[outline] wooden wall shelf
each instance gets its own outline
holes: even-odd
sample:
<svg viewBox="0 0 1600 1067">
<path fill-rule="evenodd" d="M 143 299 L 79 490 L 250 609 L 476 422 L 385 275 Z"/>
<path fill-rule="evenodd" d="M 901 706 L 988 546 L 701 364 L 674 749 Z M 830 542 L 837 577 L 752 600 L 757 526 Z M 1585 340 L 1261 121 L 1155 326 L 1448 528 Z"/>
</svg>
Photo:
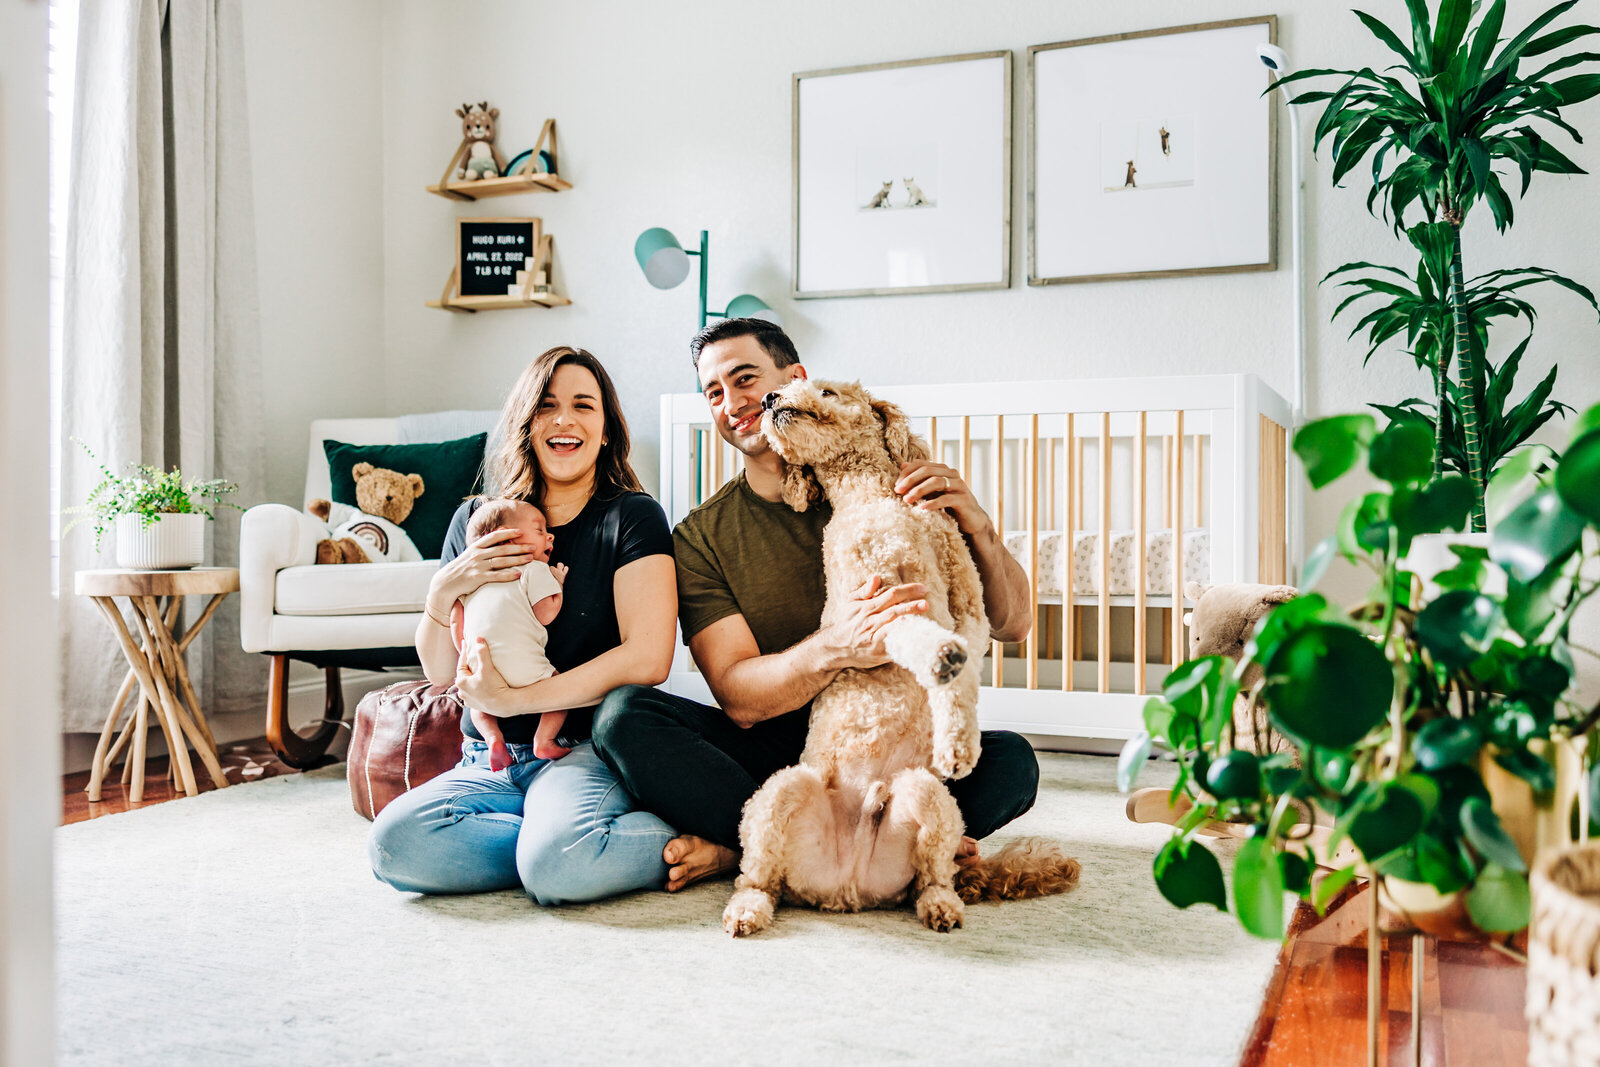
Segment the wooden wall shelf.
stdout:
<svg viewBox="0 0 1600 1067">
<path fill-rule="evenodd" d="M 546 307 L 567 306 L 571 304 L 570 299 L 554 293 L 533 293 L 525 299 L 519 296 L 457 296 L 444 300 L 426 301 L 426 307 L 464 312 L 525 307 Z"/>
<path fill-rule="evenodd" d="M 438 299 L 425 302 L 427 307 L 452 311 L 473 313 L 478 311 L 517 308 L 570 306 L 572 300 L 553 291 L 550 282 L 553 266 L 553 237 L 547 233 L 538 237 L 537 252 L 528 269 L 516 272 L 516 281 L 505 294 L 461 295 L 459 291 L 460 266 L 454 267 Z"/>
<path fill-rule="evenodd" d="M 539 173 L 526 173 L 506 177 L 488 178 L 471 181 L 454 181 L 426 186 L 428 192 L 454 200 L 468 201 L 531 192 L 556 192 L 572 188 L 571 184 L 553 174 Z"/>
<path fill-rule="evenodd" d="M 453 179 L 458 164 L 465 159 L 468 147 L 466 140 L 452 157 L 438 183 L 424 187 L 428 192 L 450 199 L 467 201 L 530 192 L 557 192 L 572 188 L 569 183 L 557 176 L 558 163 L 555 123 L 554 118 L 545 120 L 534 147 L 528 154 L 530 167 L 543 156 L 548 159 L 550 173 L 525 171 L 518 174 L 466 181 Z M 496 165 L 503 168 L 504 164 L 496 148 L 494 152 Z"/>
</svg>

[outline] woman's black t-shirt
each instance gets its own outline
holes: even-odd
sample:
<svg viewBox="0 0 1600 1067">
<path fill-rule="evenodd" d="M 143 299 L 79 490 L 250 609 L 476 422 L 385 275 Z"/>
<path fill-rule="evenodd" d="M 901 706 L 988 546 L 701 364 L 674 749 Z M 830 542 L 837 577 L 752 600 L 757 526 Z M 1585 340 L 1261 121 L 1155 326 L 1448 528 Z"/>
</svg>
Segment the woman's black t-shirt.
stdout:
<svg viewBox="0 0 1600 1067">
<path fill-rule="evenodd" d="M 546 657 L 559 672 L 569 671 L 621 644 L 615 606 L 614 573 L 635 560 L 658 554 L 672 556 L 673 541 L 661 506 L 646 493 L 628 492 L 605 500 L 591 499 L 569 523 L 549 528 L 555 539 L 549 564 L 565 563 L 569 567 L 561 610 L 547 628 Z M 457 557 L 466 547 L 466 526 L 481 499 L 465 501 L 453 516 L 441 552 L 441 566 Z M 500 718 L 504 738 L 510 743 L 532 743 L 538 721 L 537 714 Z M 594 706 L 569 710 L 561 737 L 579 741 L 590 736 Z M 468 715 L 461 718 L 465 735 L 481 740 Z M 615 539 L 608 544 L 607 526 L 614 522 Z"/>
</svg>

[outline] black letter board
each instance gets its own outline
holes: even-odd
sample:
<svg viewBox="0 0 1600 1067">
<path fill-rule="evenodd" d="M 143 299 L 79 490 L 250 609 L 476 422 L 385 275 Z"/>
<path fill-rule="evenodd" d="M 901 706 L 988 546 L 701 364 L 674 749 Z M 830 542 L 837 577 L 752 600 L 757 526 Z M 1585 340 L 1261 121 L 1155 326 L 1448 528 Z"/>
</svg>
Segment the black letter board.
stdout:
<svg viewBox="0 0 1600 1067">
<path fill-rule="evenodd" d="M 526 218 L 458 218 L 458 295 L 463 296 L 505 296 L 518 282 L 518 273 L 528 269 L 537 252 L 540 233 L 540 219 Z"/>
</svg>

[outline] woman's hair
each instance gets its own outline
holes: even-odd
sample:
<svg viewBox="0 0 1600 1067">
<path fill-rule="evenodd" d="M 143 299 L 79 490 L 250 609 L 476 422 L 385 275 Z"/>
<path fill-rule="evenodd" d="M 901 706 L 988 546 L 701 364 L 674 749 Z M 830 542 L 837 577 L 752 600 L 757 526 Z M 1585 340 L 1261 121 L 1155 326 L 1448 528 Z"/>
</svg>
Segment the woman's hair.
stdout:
<svg viewBox="0 0 1600 1067">
<path fill-rule="evenodd" d="M 489 480 L 493 493 L 521 499 L 543 508 L 547 485 L 534 453 L 532 428 L 555 372 L 562 365 L 572 364 L 591 371 L 599 386 L 605 437 L 597 460 L 594 496 L 605 499 L 630 491 L 644 491 L 629 462 L 630 436 L 612 380 L 600 362 L 586 350 L 558 345 L 537 356 L 518 377 L 502 409 L 497 434 L 499 443 L 487 461 Z"/>
</svg>

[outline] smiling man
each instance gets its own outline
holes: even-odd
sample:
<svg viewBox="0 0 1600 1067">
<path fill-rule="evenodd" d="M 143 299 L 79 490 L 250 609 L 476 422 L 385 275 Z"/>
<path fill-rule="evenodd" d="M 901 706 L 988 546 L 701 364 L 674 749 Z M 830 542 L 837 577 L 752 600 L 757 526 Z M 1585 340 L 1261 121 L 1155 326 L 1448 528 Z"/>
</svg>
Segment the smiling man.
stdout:
<svg viewBox="0 0 1600 1067">
<path fill-rule="evenodd" d="M 718 705 L 709 706 L 644 687 L 628 686 L 609 695 L 594 722 L 595 749 L 645 808 L 665 818 L 683 834 L 666 846 L 670 890 L 737 865 L 738 824 L 744 804 L 772 772 L 797 763 L 805 743 L 811 701 L 841 670 L 886 664 L 881 632 L 889 620 L 928 609 L 920 584 L 883 586 L 878 578 L 858 591 L 855 609 L 837 624 L 823 628 L 822 533 L 832 511 L 825 503 L 799 514 L 780 501 L 783 463 L 760 434 L 761 398 L 806 373 L 792 341 L 780 328 L 762 320 L 732 318 L 699 332 L 690 349 L 717 433 L 742 454 L 742 471 L 679 524 L 674 533 L 681 629 Z M 971 547 L 985 590 L 985 606 L 994 639 L 1009 641 L 1025 638 L 1032 624 L 1026 577 L 957 470 L 925 459 L 905 466 L 895 487 L 909 507 L 949 510 Z M 971 775 L 948 784 L 972 836 L 979 839 L 1028 810 L 1037 794 L 1038 764 L 1025 738 L 991 730 L 982 735 L 982 755 Z"/>
</svg>

